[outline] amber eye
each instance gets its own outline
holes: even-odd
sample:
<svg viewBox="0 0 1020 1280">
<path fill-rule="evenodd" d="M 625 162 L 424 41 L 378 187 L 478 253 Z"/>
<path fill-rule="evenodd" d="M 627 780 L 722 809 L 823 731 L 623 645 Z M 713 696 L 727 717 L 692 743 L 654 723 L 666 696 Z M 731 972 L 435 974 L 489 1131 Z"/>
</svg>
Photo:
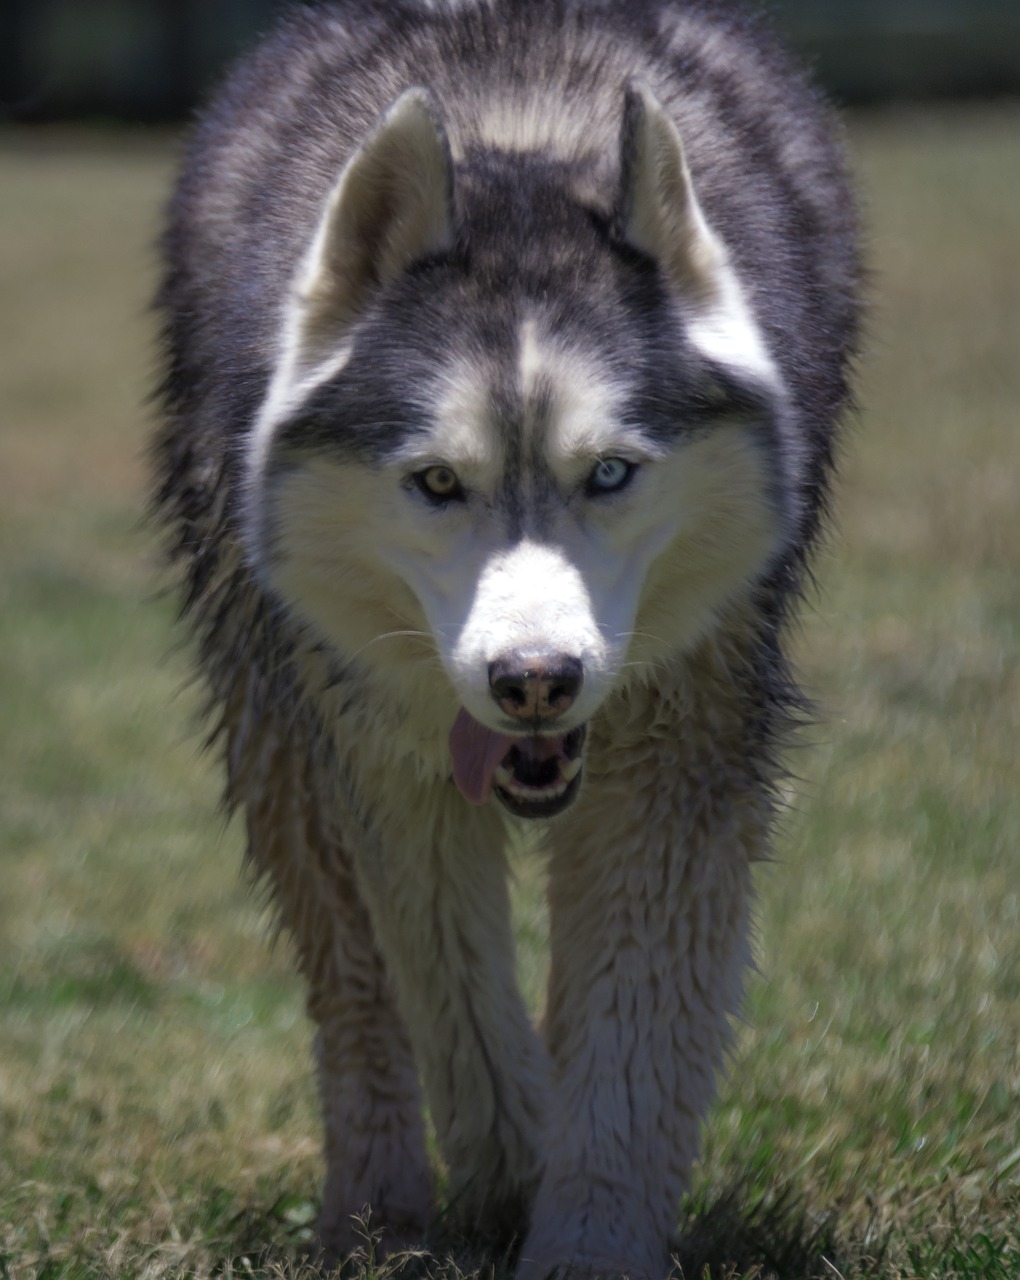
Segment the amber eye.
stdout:
<svg viewBox="0 0 1020 1280">
<path fill-rule="evenodd" d="M 455 472 L 449 467 L 440 464 L 432 466 L 414 474 L 413 479 L 420 491 L 430 500 L 437 503 L 449 502 L 463 497 L 463 489 Z"/>
</svg>

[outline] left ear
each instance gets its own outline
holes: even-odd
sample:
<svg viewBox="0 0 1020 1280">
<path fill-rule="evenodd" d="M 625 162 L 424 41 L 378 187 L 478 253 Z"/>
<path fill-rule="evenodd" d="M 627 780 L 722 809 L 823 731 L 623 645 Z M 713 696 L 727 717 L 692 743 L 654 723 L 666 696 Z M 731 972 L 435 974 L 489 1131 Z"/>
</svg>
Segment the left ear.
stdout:
<svg viewBox="0 0 1020 1280">
<path fill-rule="evenodd" d="M 679 131 L 648 87 L 637 80 L 629 85 L 625 96 L 620 145 L 620 185 L 617 213 L 626 241 L 657 261 L 676 290 L 684 297 L 710 307 L 719 304 L 731 274 L 725 249 L 708 227 L 696 197 Z"/>
<path fill-rule="evenodd" d="M 374 293 L 397 279 L 414 261 L 448 247 L 453 238 L 453 182 L 449 143 L 433 98 L 427 90 L 413 87 L 402 94 L 383 116 L 348 161 L 326 203 L 321 220 L 293 285 L 290 304 L 289 375 L 296 384 L 328 376 L 351 326 L 369 304 Z"/>
<path fill-rule="evenodd" d="M 350 156 L 326 200 L 316 229 L 285 298 L 281 344 L 272 380 L 253 429 L 248 461 L 250 484 L 258 489 L 271 451 L 275 427 L 302 398 L 341 369 L 350 355 L 349 333 L 377 294 L 420 259 L 448 248 L 454 240 L 453 168 L 447 136 L 433 97 L 425 88 L 410 88 L 394 102 Z M 251 534 L 252 545 L 258 549 L 263 532 L 255 527 Z"/>
</svg>

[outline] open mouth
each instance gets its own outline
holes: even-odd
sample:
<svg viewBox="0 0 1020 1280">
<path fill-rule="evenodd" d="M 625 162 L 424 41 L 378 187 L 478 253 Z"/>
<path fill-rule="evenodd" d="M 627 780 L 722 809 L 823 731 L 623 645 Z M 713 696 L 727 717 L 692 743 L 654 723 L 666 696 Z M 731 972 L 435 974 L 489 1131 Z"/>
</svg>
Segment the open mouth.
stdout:
<svg viewBox="0 0 1020 1280">
<path fill-rule="evenodd" d="M 581 782 L 586 725 L 580 725 L 567 733 L 523 736 L 503 734 L 487 729 L 462 708 L 449 735 L 455 785 L 469 802 L 478 805 L 485 804 L 493 793 L 508 810 L 518 816 L 530 818 L 552 817 L 566 809 L 577 795 Z"/>
<path fill-rule="evenodd" d="M 579 787 L 583 761 L 581 755 L 586 734 L 586 726 L 582 724 L 566 735 L 522 738 L 514 742 L 493 773 L 493 789 L 497 797 L 511 813 L 524 817 L 548 817 L 563 811 L 573 800 Z"/>
</svg>

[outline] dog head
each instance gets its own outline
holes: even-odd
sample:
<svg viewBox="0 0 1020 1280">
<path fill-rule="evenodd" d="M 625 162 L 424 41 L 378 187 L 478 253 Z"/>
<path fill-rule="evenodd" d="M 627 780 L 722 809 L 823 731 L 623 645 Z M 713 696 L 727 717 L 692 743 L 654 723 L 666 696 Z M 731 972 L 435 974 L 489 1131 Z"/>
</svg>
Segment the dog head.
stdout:
<svg viewBox="0 0 1020 1280">
<path fill-rule="evenodd" d="M 784 396 L 725 247 L 702 216 L 677 129 L 647 88 L 633 84 L 623 99 L 619 154 L 572 166 L 542 153 L 467 152 L 454 161 L 438 108 L 426 90 L 412 89 L 399 98 L 344 166 L 286 299 L 276 371 L 247 455 L 247 546 L 256 573 L 345 659 L 384 668 L 391 679 L 450 688 L 452 775 L 468 801 L 483 803 L 493 791 L 516 814 L 547 817 L 566 807 L 578 792 L 585 726 L 614 690 L 692 645 L 727 601 L 761 575 L 784 547 L 795 521 L 796 457 L 783 431 Z M 607 173 L 614 198 L 600 204 Z"/>
</svg>

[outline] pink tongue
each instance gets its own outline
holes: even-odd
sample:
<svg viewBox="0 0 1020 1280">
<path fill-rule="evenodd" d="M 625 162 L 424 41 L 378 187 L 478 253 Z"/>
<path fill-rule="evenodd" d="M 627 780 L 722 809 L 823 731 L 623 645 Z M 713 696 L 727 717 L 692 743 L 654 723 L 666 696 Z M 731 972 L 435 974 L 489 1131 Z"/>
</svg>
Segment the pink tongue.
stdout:
<svg viewBox="0 0 1020 1280">
<path fill-rule="evenodd" d="M 484 727 L 462 707 L 449 734 L 449 745 L 453 761 L 453 778 L 459 790 L 470 803 L 480 805 L 486 803 L 491 794 L 494 772 L 515 741 L 513 736 L 496 733 Z"/>
</svg>

